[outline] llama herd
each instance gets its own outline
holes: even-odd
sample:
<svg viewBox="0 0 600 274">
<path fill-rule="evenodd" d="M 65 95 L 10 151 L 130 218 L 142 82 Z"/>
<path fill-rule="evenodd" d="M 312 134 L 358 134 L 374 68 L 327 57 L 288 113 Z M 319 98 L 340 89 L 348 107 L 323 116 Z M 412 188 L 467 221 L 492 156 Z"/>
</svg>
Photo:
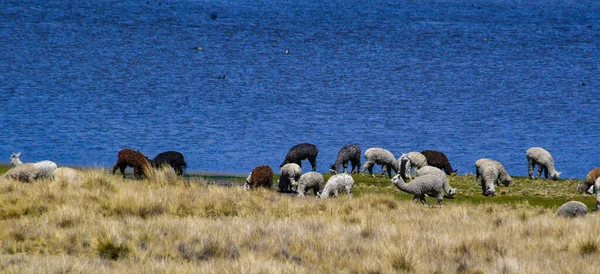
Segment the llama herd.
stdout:
<svg viewBox="0 0 600 274">
<path fill-rule="evenodd" d="M 445 154 L 439 151 L 427 150 L 420 152 L 414 151 L 401 155 L 397 160 L 390 151 L 382 148 L 368 148 L 364 154 L 366 161 L 360 171 L 361 176 L 365 176 L 365 170 L 374 178 L 373 169 L 376 164 L 382 166 L 381 177 L 387 174 L 393 184 L 401 191 L 413 195 L 413 201 L 420 201 L 426 206 L 425 195 L 435 197 L 440 206 L 444 196 L 453 197 L 457 190 L 450 186 L 447 175 L 456 173 Z M 280 166 L 280 178 L 277 183 L 280 192 L 295 193 L 299 196 L 305 196 L 311 189 L 316 197 L 322 198 L 337 195 L 344 191 L 349 197 L 355 180 L 347 172 L 349 162 L 351 165 L 350 174 L 358 174 L 361 161 L 361 147 L 355 144 L 344 145 L 339 151 L 335 161 L 330 167 L 331 178 L 325 182 L 323 175 L 315 171 L 319 150 L 314 144 L 302 143 L 291 147 Z M 117 160 L 112 169 L 113 175 L 118 168 L 123 176 L 127 167 L 133 167 L 134 178 L 139 179 L 150 174 L 151 169 L 168 165 L 172 167 L 177 175 L 181 176 L 187 165 L 182 154 L 175 151 L 162 152 L 151 160 L 139 151 L 127 148 L 118 152 Z M 45 178 L 73 180 L 81 176 L 80 172 L 72 168 L 60 167 L 48 160 L 34 163 L 23 163 L 20 159 L 21 153 L 12 153 L 10 158 L 12 167 L 3 177 L 29 182 Z M 508 187 L 513 180 L 501 163 L 492 159 L 484 158 L 475 161 L 475 184 L 480 184 L 483 196 L 495 196 L 495 186 L 501 184 Z M 554 168 L 554 161 L 551 154 L 543 148 L 533 147 L 526 151 L 529 177 L 533 179 L 535 166 L 538 166 L 537 177 L 545 176 L 557 181 L 561 173 Z M 273 170 L 267 165 L 255 167 L 247 177 L 243 186 L 247 189 L 273 187 Z M 586 177 L 577 190 L 582 193 L 596 194 L 596 209 L 600 208 L 600 168 L 594 168 Z M 302 173 L 302 161 L 308 159 L 312 168 L 312 172 Z M 566 206 L 565 212 L 579 212 L 580 204 L 576 206 Z M 392 170 L 397 174 L 392 177 Z M 338 172 L 342 167 L 342 173 Z"/>
<path fill-rule="evenodd" d="M 180 177 L 183 173 L 183 170 L 187 165 L 182 154 L 175 151 L 168 151 L 160 153 L 154 159 L 149 159 L 139 151 L 127 148 L 118 152 L 118 159 L 112 170 L 113 175 L 118 168 L 124 177 L 125 170 L 128 166 L 134 168 L 134 177 L 138 179 L 148 175 L 152 168 L 158 168 L 167 165 L 171 166 Z M 73 181 L 82 176 L 81 172 L 76 169 L 65 167 L 58 167 L 54 162 L 46 160 L 34 163 L 23 163 L 20 159 L 21 153 L 12 153 L 10 158 L 12 167 L 2 177 L 18 180 L 24 182 L 31 182 L 42 179 L 52 178 L 56 180 L 60 180 Z"/>
</svg>

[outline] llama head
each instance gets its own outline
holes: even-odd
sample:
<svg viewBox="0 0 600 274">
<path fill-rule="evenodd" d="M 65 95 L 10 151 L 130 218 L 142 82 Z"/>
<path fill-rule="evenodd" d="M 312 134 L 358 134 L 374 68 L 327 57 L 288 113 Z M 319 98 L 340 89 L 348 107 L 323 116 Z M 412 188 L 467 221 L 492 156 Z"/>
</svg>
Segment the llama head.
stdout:
<svg viewBox="0 0 600 274">
<path fill-rule="evenodd" d="M 590 193 L 589 192 L 589 190 L 591 185 L 586 183 L 581 183 L 583 184 L 579 184 L 577 188 L 577 191 L 582 194 L 587 192 L 587 193 L 592 194 Z"/>
<path fill-rule="evenodd" d="M 335 165 L 336 164 L 332 164 L 329 171 L 332 175 L 334 175 L 338 173 L 337 169 Z"/>
<path fill-rule="evenodd" d="M 492 184 L 487 184 L 483 185 L 484 189 L 483 194 L 485 196 L 494 196 L 496 195 L 495 191 L 495 187 L 494 183 L 490 183 Z"/>
<path fill-rule="evenodd" d="M 13 151 L 10 158 L 12 166 L 15 166 L 22 163 L 20 159 L 21 152 L 15 153 Z"/>
<path fill-rule="evenodd" d="M 456 194 L 457 190 L 456 188 L 451 188 L 448 193 L 447 195 L 450 197 L 452 197 Z"/>
<path fill-rule="evenodd" d="M 555 173 L 551 175 L 553 181 L 554 179 L 555 181 L 559 179 L 561 172 L 556 171 Z"/>
<path fill-rule="evenodd" d="M 391 180 L 392 183 L 396 185 L 405 183 L 405 182 L 401 176 L 401 174 L 398 174 L 394 176 Z"/>
<path fill-rule="evenodd" d="M 247 190 L 249 190 L 251 185 L 250 182 L 252 174 L 252 172 L 250 172 L 250 173 L 247 177 L 244 184 L 244 188 Z"/>
</svg>

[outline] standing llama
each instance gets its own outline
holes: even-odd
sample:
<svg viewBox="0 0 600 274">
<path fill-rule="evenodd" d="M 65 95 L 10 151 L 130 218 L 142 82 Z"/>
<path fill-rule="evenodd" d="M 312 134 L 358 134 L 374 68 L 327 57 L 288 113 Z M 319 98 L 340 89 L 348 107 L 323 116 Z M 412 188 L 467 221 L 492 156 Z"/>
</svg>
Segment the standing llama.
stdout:
<svg viewBox="0 0 600 274">
<path fill-rule="evenodd" d="M 187 164 L 184 159 L 184 155 L 179 152 L 175 151 L 165 151 L 167 152 L 162 152 L 157 155 L 151 160 L 149 160 L 151 164 L 154 168 L 159 168 L 166 164 L 170 165 L 174 170 L 177 175 L 180 176 L 183 174 L 183 168 L 187 168 Z"/>
<path fill-rule="evenodd" d="M 326 198 L 332 196 L 337 197 L 339 193 L 344 192 L 351 198 L 351 192 L 354 182 L 353 178 L 349 175 L 345 173 L 341 173 L 332 176 L 329 178 L 322 192 L 317 195 L 318 198 Z"/>
<path fill-rule="evenodd" d="M 402 177 L 402 179 L 406 181 L 407 175 L 412 181 L 412 177 L 410 171 L 412 167 L 415 173 L 418 173 L 418 169 L 428 166 L 427 160 L 425 156 L 419 152 L 410 152 L 406 154 L 402 154 L 400 158 L 395 163 L 397 169 Z"/>
<path fill-rule="evenodd" d="M 438 206 L 441 206 L 443 199 L 443 192 L 444 180 L 447 179 L 445 176 L 440 176 L 432 174 L 423 175 L 418 177 L 407 184 L 402 178 L 399 173 L 393 177 L 391 181 L 398 189 L 402 191 L 413 195 L 413 202 L 416 202 L 418 200 L 425 206 L 427 206 L 425 195 L 437 198 Z"/>
<path fill-rule="evenodd" d="M 344 146 L 339 150 L 335 163 L 331 165 L 330 172 L 333 174 L 337 174 L 341 164 L 343 168 L 343 173 L 346 173 L 346 169 L 348 168 L 348 162 L 351 162 L 352 168 L 350 174 L 359 173 L 361 153 L 361 147 L 355 144 L 349 144 Z"/>
<path fill-rule="evenodd" d="M 583 193 L 587 191 L 587 193 L 592 194 L 595 192 L 594 186 L 596 179 L 600 178 L 600 167 L 595 167 L 597 168 L 592 169 L 587 175 L 584 181 L 578 187 L 578 192 Z"/>
<path fill-rule="evenodd" d="M 134 171 L 134 177 L 137 179 L 141 179 L 144 174 L 147 178 L 150 173 L 150 169 L 151 165 L 146 156 L 140 152 L 127 148 L 125 148 L 118 152 L 118 157 L 117 161 L 112 170 L 113 175 L 118 168 L 125 179 L 125 170 L 128 166 L 133 167 Z"/>
<path fill-rule="evenodd" d="M 512 179 L 505 169 L 503 165 L 499 162 L 495 160 L 487 158 L 481 158 L 475 162 L 475 175 L 474 184 L 476 185 L 481 173 L 479 171 L 480 167 L 485 163 L 492 163 L 496 165 L 499 173 L 498 181 L 494 184 L 499 185 L 498 182 L 501 182 L 503 185 L 508 186 L 512 183 Z"/>
<path fill-rule="evenodd" d="M 533 172 L 535 165 L 538 165 L 538 178 L 541 178 L 542 171 L 544 172 L 545 178 L 548 178 L 549 173 L 552 180 L 556 180 L 560 177 L 560 172 L 556 171 L 554 165 L 554 161 L 552 155 L 546 150 L 540 147 L 532 147 L 526 151 L 526 155 L 528 162 L 528 174 L 531 179 L 534 179 Z"/>
<path fill-rule="evenodd" d="M 382 165 L 382 171 L 381 176 L 384 177 L 384 173 L 387 169 L 388 176 L 391 178 L 392 177 L 391 172 L 392 168 L 396 174 L 398 171 L 395 165 L 396 160 L 392 153 L 386 149 L 378 148 L 370 148 L 365 151 L 366 161 L 361 171 L 361 176 L 364 176 L 364 172 L 368 169 L 369 172 L 372 177 L 376 177 L 373 173 L 373 168 L 375 164 Z"/>
<path fill-rule="evenodd" d="M 256 167 L 256 168 L 250 173 L 246 179 L 244 187 L 247 190 L 254 189 L 259 187 L 269 189 L 273 188 L 272 187 L 273 175 L 273 171 L 270 166 L 266 165 Z"/>
<path fill-rule="evenodd" d="M 447 175 L 456 174 L 457 170 L 452 169 L 452 167 L 447 157 L 444 153 L 438 151 L 432 150 L 425 150 L 421 152 L 426 158 L 427 162 L 428 165 L 436 167 L 442 170 L 444 170 Z"/>
<path fill-rule="evenodd" d="M 316 160 L 319 151 L 315 145 L 307 143 L 301 143 L 303 144 L 298 144 L 292 147 L 288 152 L 284 160 L 279 167 L 283 167 L 286 164 L 290 163 L 294 163 L 302 167 L 301 160 L 308 159 L 312 167 L 312 171 L 316 171 Z"/>
</svg>

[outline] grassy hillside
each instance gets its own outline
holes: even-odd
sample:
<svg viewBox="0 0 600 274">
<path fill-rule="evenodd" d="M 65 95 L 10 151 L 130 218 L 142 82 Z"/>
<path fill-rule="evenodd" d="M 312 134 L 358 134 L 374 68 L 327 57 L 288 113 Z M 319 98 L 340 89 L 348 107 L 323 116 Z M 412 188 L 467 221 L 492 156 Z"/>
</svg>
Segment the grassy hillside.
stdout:
<svg viewBox="0 0 600 274">
<path fill-rule="evenodd" d="M 40 181 L 33 183 L 22 183 L 10 180 L 0 180 L 0 271 L 9 273 L 38 272 L 92 272 L 96 273 L 143 272 L 298 273 L 382 273 L 405 272 L 428 273 L 481 273 L 500 272 L 541 273 L 551 269 L 556 272 L 580 273 L 596 271 L 600 265 L 598 260 L 600 237 L 593 233 L 600 224 L 600 220 L 594 213 L 578 220 L 555 217 L 555 210 L 562 202 L 573 199 L 583 201 L 590 207 L 595 203 L 593 196 L 577 194 L 575 188 L 578 182 L 570 180 L 555 181 L 515 178 L 512 186 L 498 188 L 499 196 L 483 197 L 470 176 L 451 176 L 451 185 L 460 189 L 455 199 L 445 199 L 442 207 L 425 207 L 409 201 L 412 197 L 395 189 L 387 179 L 354 176 L 356 181 L 353 197 L 318 199 L 311 196 L 300 198 L 280 194 L 273 190 L 244 191 L 240 186 L 244 178 L 188 176 L 179 179 L 166 171 L 158 172 L 150 179 L 140 181 L 113 176 L 104 170 L 87 170 L 82 178 L 74 181 Z M 435 199 L 428 198 L 431 205 Z"/>
</svg>

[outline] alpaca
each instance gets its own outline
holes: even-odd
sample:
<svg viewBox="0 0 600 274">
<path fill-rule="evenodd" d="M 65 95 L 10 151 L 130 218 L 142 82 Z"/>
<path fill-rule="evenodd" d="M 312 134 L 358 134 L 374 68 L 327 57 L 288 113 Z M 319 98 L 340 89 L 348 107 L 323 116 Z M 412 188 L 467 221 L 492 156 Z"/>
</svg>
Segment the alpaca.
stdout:
<svg viewBox="0 0 600 274">
<path fill-rule="evenodd" d="M 134 171 L 134 177 L 137 179 L 141 179 L 142 176 L 148 176 L 150 173 L 150 163 L 145 155 L 138 151 L 133 150 L 128 148 L 125 148 L 118 152 L 118 157 L 117 161 L 112 170 L 113 175 L 118 168 L 125 179 L 125 170 L 128 166 L 133 167 Z"/>
<path fill-rule="evenodd" d="M 382 165 L 382 172 L 381 174 L 384 178 L 384 173 L 387 169 L 388 176 L 391 178 L 392 177 L 391 172 L 392 168 L 397 174 L 398 171 L 395 166 L 396 159 L 390 151 L 380 148 L 370 148 L 365 151 L 365 156 L 367 160 L 363 167 L 361 171 L 361 176 L 364 176 L 365 169 L 367 169 L 372 177 L 376 177 L 373 173 L 373 168 L 375 164 Z"/>
<path fill-rule="evenodd" d="M 490 162 L 494 163 L 497 167 L 499 172 L 499 177 L 497 182 L 494 183 L 499 186 L 498 182 L 501 182 L 503 185 L 508 186 L 512 183 L 512 179 L 505 169 L 501 163 L 495 160 L 490 159 L 486 158 L 481 158 L 475 162 L 475 175 L 474 184 L 476 185 L 479 178 L 479 168 L 482 164 L 486 162 Z"/>
<path fill-rule="evenodd" d="M 444 153 L 438 151 L 432 150 L 425 150 L 421 152 L 426 158 L 428 165 L 436 167 L 442 170 L 444 170 L 447 175 L 456 174 L 457 170 L 452 169 L 452 167 L 447 157 Z"/>
<path fill-rule="evenodd" d="M 588 193 L 593 194 L 594 193 L 594 189 L 593 187 L 595 183 L 596 179 L 600 178 L 600 167 L 599 167 L 592 169 L 587 175 L 584 181 L 578 186 L 578 190 L 581 194 L 587 191 Z"/>
<path fill-rule="evenodd" d="M 354 144 L 349 144 L 344 146 L 339 150 L 335 163 L 331 165 L 330 171 L 333 175 L 337 173 L 341 164 L 343 167 L 343 171 L 345 174 L 348 167 L 348 161 L 350 161 L 352 165 L 351 174 L 358 173 L 359 171 L 360 165 L 361 149 L 358 145 Z"/>
<path fill-rule="evenodd" d="M 443 177 L 431 174 L 420 176 L 413 180 L 407 185 L 399 173 L 392 178 L 391 182 L 396 185 L 398 189 L 402 191 L 413 195 L 413 201 L 420 200 L 425 207 L 427 204 L 425 198 L 426 194 L 433 197 L 435 196 L 440 207 L 443 200 L 443 188 L 445 176 Z"/>
<path fill-rule="evenodd" d="M 44 178 L 49 178 L 52 176 L 52 172 L 57 168 L 57 166 L 54 162 L 46 160 L 43 160 L 32 164 L 39 168 L 38 174 L 36 176 L 37 179 Z M 15 167 L 23 164 L 23 163 L 20 159 L 20 157 L 21 153 L 15 153 L 13 152 L 10 157 L 12 166 Z"/>
<path fill-rule="evenodd" d="M 552 155 L 546 150 L 542 148 L 538 147 L 532 147 L 526 151 L 526 155 L 528 162 L 528 174 L 531 179 L 533 179 L 533 171 L 536 165 L 538 165 L 538 178 L 541 178 L 542 171 L 544 171 L 545 178 L 549 178 L 548 177 L 549 172 L 552 180 L 557 180 L 559 177 L 561 172 L 556 171 L 554 165 L 554 161 Z"/>
<path fill-rule="evenodd" d="M 484 161 L 479 167 L 477 177 L 481 178 L 481 183 L 482 191 L 484 196 L 495 196 L 495 182 L 499 179 L 500 173 L 498 167 L 494 162 L 488 161 Z"/>
<path fill-rule="evenodd" d="M 354 182 L 353 178 L 349 174 L 342 173 L 331 176 L 324 187 L 322 192 L 317 195 L 317 197 L 322 198 L 326 198 L 332 195 L 336 197 L 338 196 L 338 193 L 345 191 L 350 198 L 351 196 L 351 192 Z"/>
<path fill-rule="evenodd" d="M 303 197 L 311 188 L 316 196 L 321 192 L 323 192 L 324 188 L 324 179 L 323 175 L 317 172 L 309 172 L 302 175 L 299 179 L 297 185 L 297 190 L 298 196 Z"/>
<path fill-rule="evenodd" d="M 56 181 L 61 182 L 65 182 L 71 184 L 76 183 L 82 181 L 84 176 L 83 175 L 81 171 L 68 167 L 59 167 L 53 171 L 53 180 Z"/>
<path fill-rule="evenodd" d="M 438 168 L 431 166 L 425 166 L 417 170 L 416 176 L 430 175 L 434 175 L 439 176 L 444 178 L 444 180 L 443 189 L 447 196 L 451 198 L 455 195 L 457 190 L 456 188 L 452 188 L 449 183 L 449 180 L 444 171 L 443 171 Z M 400 175 L 402 174 L 401 172 Z"/>
<path fill-rule="evenodd" d="M 187 164 L 184 159 L 184 156 L 180 152 L 174 151 L 166 151 L 159 154 L 151 160 L 149 160 L 151 164 L 154 168 L 158 168 L 165 164 L 169 165 L 174 169 L 176 174 L 180 177 L 183 173 L 183 168 L 187 168 Z"/>
<path fill-rule="evenodd" d="M 292 191 L 292 187 L 297 187 L 297 182 L 302 174 L 302 171 L 300 166 L 294 163 L 289 163 L 280 168 L 280 180 L 278 180 L 278 185 L 281 192 L 288 192 Z"/>
<path fill-rule="evenodd" d="M 40 168 L 34 164 L 30 163 L 23 163 L 25 164 L 20 164 L 8 170 L 2 177 L 30 183 L 38 179 L 41 172 Z"/>
<path fill-rule="evenodd" d="M 412 177 L 410 172 L 411 168 L 414 168 L 414 172 L 417 173 L 419 169 L 428 165 L 427 160 L 424 155 L 418 152 L 410 152 L 406 154 L 402 154 L 400 158 L 395 162 L 396 168 L 399 172 L 399 173 L 406 182 L 407 175 L 412 181 Z"/>
<path fill-rule="evenodd" d="M 294 163 L 302 167 L 301 160 L 308 159 L 312 167 L 312 171 L 316 171 L 316 159 L 318 155 L 318 150 L 315 145 L 306 143 L 301 143 L 303 144 L 298 144 L 292 147 L 288 152 L 284 160 L 279 167 L 283 167 L 286 164 L 290 163 Z"/>
<path fill-rule="evenodd" d="M 252 189 L 260 187 L 268 189 L 272 188 L 273 174 L 273 170 L 267 165 L 257 167 L 250 173 L 246 179 L 244 186 L 246 190 Z"/>
<path fill-rule="evenodd" d="M 556 214 L 557 216 L 566 217 L 570 217 L 572 218 L 586 215 L 588 211 L 588 209 L 586 205 L 580 202 L 576 201 L 569 201 L 560 206 Z"/>
</svg>

